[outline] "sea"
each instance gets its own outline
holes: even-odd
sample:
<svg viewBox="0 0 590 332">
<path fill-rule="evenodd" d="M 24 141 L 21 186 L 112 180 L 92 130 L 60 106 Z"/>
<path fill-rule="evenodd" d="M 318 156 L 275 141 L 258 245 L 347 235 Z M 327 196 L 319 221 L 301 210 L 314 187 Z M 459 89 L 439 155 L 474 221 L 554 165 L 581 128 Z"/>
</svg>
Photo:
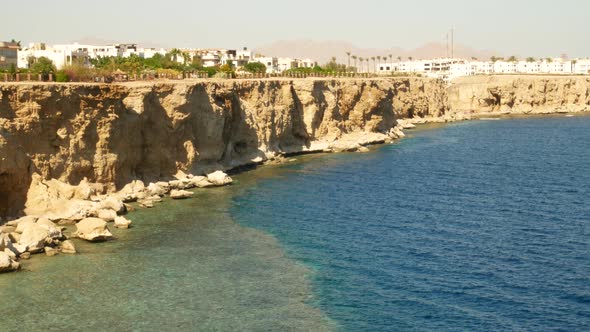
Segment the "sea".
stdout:
<svg viewBox="0 0 590 332">
<path fill-rule="evenodd" d="M 213 189 L 196 189 L 194 199 L 179 201 L 167 200 L 153 209 L 138 209 L 127 216 L 135 222 L 130 230 L 112 229 L 116 240 L 95 244 L 75 240 L 79 255 L 37 256 L 23 263 L 23 271 L 0 275 L 0 331 L 471 331 L 590 331 L 590 117 L 558 115 L 424 125 L 407 132 L 407 137 L 392 144 L 373 147 L 370 152 L 297 156 L 283 165 L 263 166 L 234 175 L 234 185 Z"/>
</svg>

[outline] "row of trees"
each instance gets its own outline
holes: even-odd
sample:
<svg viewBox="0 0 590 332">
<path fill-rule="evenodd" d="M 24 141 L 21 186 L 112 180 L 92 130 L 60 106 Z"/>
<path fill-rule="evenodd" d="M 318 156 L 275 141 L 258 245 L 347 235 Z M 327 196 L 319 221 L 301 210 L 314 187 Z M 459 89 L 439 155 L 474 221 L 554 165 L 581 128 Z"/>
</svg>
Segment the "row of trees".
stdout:
<svg viewBox="0 0 590 332">
<path fill-rule="evenodd" d="M 110 77 L 116 73 L 123 73 L 129 75 L 155 74 L 175 77 L 187 72 L 205 74 L 210 77 L 218 76 L 223 77 L 235 77 L 236 68 L 231 61 L 221 66 L 204 67 L 200 57 L 190 57 L 189 53 L 174 49 L 165 55 L 157 54 L 150 58 L 143 58 L 133 53 L 128 57 L 112 56 L 93 58 L 72 58 L 70 62 L 58 71 L 50 59 L 46 57 L 28 58 L 28 68 L 17 68 L 13 66 L 5 71 L 11 74 L 24 73 L 41 74 L 44 80 L 48 79 L 49 75 L 53 75 L 57 81 L 87 81 L 97 77 Z M 261 63 L 249 63 L 241 69 L 253 73 L 266 73 L 266 66 Z"/>
<path fill-rule="evenodd" d="M 364 57 L 355 55 L 348 51 L 347 50 L 346 54 L 348 58 L 348 67 L 351 67 L 351 58 L 354 62 L 354 68 L 357 68 L 359 72 L 365 72 L 366 67 L 366 72 L 370 72 L 370 61 L 374 62 L 373 63 L 373 71 L 377 72 L 377 65 L 381 65 L 381 61 L 387 61 L 388 58 L 390 63 L 392 63 L 394 58 L 394 54 L 389 54 L 385 56 L 378 56 Z M 399 56 L 395 58 L 400 62 L 403 58 Z M 409 60 L 412 61 L 414 57 L 408 57 Z M 358 66 L 358 62 L 360 62 L 360 67 Z"/>
</svg>

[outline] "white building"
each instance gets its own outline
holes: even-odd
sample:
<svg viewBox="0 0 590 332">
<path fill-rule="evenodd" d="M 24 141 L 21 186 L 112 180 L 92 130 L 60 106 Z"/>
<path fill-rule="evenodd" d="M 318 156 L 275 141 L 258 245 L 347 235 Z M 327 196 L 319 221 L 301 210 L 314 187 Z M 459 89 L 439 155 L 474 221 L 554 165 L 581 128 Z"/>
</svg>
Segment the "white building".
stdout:
<svg viewBox="0 0 590 332">
<path fill-rule="evenodd" d="M 31 43 L 26 47 L 18 51 L 18 66 L 25 69 L 29 66 L 31 58 L 47 57 L 53 62 L 56 68 L 60 69 L 67 65 L 71 65 L 77 62 L 89 66 L 90 64 L 90 59 L 95 59 L 99 57 L 118 57 L 128 57 L 134 54 L 143 58 L 150 58 L 157 54 L 165 54 L 166 50 L 150 48 L 146 49 L 138 48 L 136 44 L 126 44 L 104 45 L 100 46 L 94 45 L 84 45 L 76 43 L 49 46 L 43 43 Z"/>
<path fill-rule="evenodd" d="M 278 67 L 278 58 L 274 57 L 255 57 L 252 62 L 259 62 L 265 65 L 266 67 L 266 73 L 275 73 L 280 72 L 279 68 Z"/>
</svg>

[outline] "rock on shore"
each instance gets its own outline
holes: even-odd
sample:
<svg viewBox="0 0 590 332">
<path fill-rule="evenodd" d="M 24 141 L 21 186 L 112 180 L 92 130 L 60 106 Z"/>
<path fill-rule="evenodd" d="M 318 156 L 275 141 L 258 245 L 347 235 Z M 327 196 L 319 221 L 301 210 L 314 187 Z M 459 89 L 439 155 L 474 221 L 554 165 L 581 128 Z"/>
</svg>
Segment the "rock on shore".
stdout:
<svg viewBox="0 0 590 332">
<path fill-rule="evenodd" d="M 131 221 L 121 217 L 129 208 L 154 206 L 168 196 L 176 199 L 192 197 L 194 190 L 231 184 L 233 180 L 223 170 L 274 160 L 296 153 L 352 151 L 367 152 L 366 146 L 404 137 L 403 129 L 411 129 L 414 123 L 468 119 L 478 115 L 590 111 L 590 79 L 585 77 L 499 76 L 477 76 L 457 80 L 449 87 L 442 81 L 424 78 L 267 80 L 110 84 L 0 84 L 0 253 L 9 257 L 0 257 L 0 271 L 18 268 L 18 260 L 27 258 L 32 253 L 44 252 L 49 255 L 76 251 L 62 226 L 77 226 L 76 236 L 89 241 L 112 239 L 107 222 L 114 222 L 116 228 L 127 228 Z"/>
<path fill-rule="evenodd" d="M 107 226 L 107 222 L 101 219 L 97 218 L 86 218 L 76 224 L 76 231 L 74 235 L 82 239 L 93 242 L 104 241 L 112 238 L 112 234 L 109 230 Z"/>
</svg>

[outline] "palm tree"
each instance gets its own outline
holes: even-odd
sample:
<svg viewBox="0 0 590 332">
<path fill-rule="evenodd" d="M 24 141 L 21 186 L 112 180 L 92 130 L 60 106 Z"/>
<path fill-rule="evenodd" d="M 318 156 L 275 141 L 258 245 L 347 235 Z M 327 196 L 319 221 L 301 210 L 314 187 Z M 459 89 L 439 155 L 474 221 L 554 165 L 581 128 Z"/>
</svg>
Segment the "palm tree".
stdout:
<svg viewBox="0 0 590 332">
<path fill-rule="evenodd" d="M 401 62 L 402 61 L 402 57 L 400 56 L 397 57 L 398 62 Z"/>
<path fill-rule="evenodd" d="M 376 70 L 376 57 L 374 56 L 372 56 L 371 59 L 373 61 L 374 69 L 374 73 Z"/>
<path fill-rule="evenodd" d="M 357 70 L 358 72 L 357 61 L 358 57 L 356 55 L 352 55 L 352 59 L 354 60 L 355 67 Z"/>
<path fill-rule="evenodd" d="M 553 59 L 549 57 L 550 58 L 546 58 L 547 63 L 552 63 L 553 61 Z"/>
<path fill-rule="evenodd" d="M 363 72 L 364 68 L 363 69 L 364 61 L 365 59 L 363 57 L 359 57 L 360 62 L 361 64 L 361 68 L 360 72 Z"/>
<path fill-rule="evenodd" d="M 377 56 L 378 64 L 379 69 L 381 66 L 381 61 L 382 57 L 381 56 Z"/>
<path fill-rule="evenodd" d="M 391 65 L 393 62 L 393 54 L 389 54 L 388 56 L 390 60 Z"/>
<path fill-rule="evenodd" d="M 190 53 L 188 51 L 184 51 L 180 53 L 183 58 L 183 64 L 186 65 L 191 58 Z"/>
<path fill-rule="evenodd" d="M 516 56 L 510 56 L 508 60 L 510 62 L 517 62 L 518 60 Z"/>
<path fill-rule="evenodd" d="M 350 64 L 351 52 L 347 51 L 349 52 L 346 52 L 346 53 L 348 57 L 348 68 L 350 68 Z"/>
<path fill-rule="evenodd" d="M 529 57 L 525 60 L 528 62 L 534 62 L 537 60 L 533 57 Z"/>
<path fill-rule="evenodd" d="M 576 67 L 576 65 L 578 61 L 576 60 L 572 60 L 571 63 L 572 67 L 571 67 L 572 69 L 572 73 L 575 73 Z"/>
<path fill-rule="evenodd" d="M 413 61 L 413 57 L 411 56 L 409 57 L 408 58 L 409 61 Z"/>
<path fill-rule="evenodd" d="M 173 48 L 169 53 L 169 54 L 171 58 L 174 62 L 177 62 L 178 58 L 178 56 L 182 55 L 182 51 L 176 48 Z"/>
</svg>

